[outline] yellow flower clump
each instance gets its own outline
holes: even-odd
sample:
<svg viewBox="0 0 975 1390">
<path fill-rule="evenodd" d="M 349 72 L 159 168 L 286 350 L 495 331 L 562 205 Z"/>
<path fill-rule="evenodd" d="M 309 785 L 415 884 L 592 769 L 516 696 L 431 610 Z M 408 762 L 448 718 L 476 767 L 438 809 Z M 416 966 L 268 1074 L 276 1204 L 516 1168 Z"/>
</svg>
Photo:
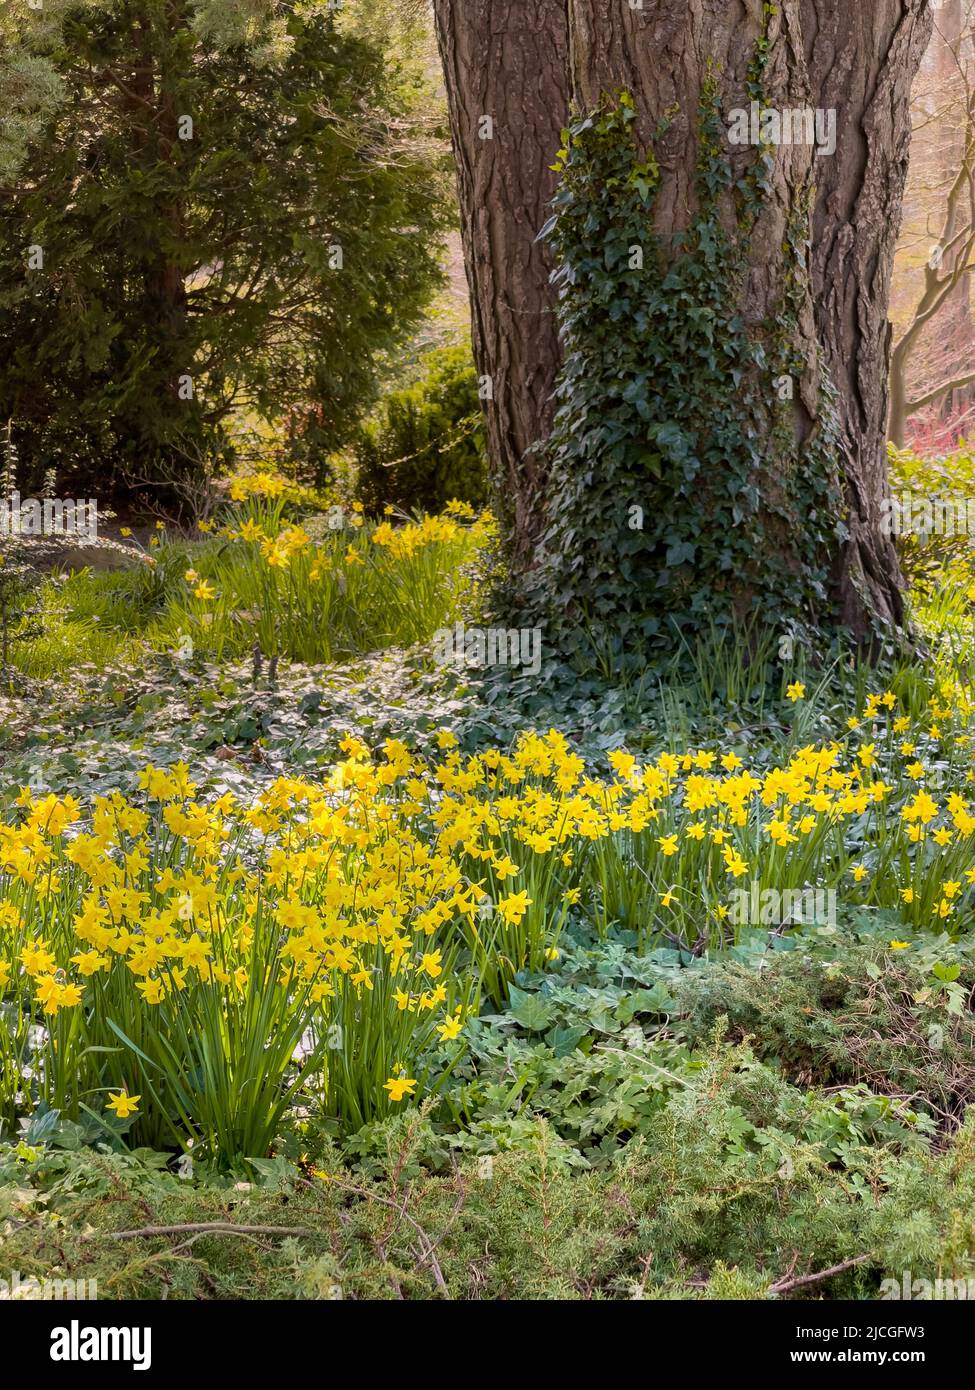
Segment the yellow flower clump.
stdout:
<svg viewBox="0 0 975 1390">
<path fill-rule="evenodd" d="M 317 1038 L 337 1029 L 338 1042 L 316 1060 L 330 1105 L 361 1115 L 435 1088 L 452 1063 L 429 1064 L 430 1055 L 463 1048 L 463 1027 L 484 989 L 501 1001 L 516 970 L 547 968 L 570 907 L 588 913 L 598 929 L 620 919 L 648 939 L 713 929 L 717 943 L 729 941 L 729 897 L 740 881 L 781 887 L 834 886 L 848 903 L 893 909 L 909 927 L 960 930 L 970 918 L 975 869 L 975 815 L 965 795 L 919 784 L 919 751 L 941 752 L 955 715 L 968 716 L 968 696 L 946 685 L 932 703 L 926 727 L 898 713 L 891 693 L 870 698 L 845 741 L 798 748 L 777 766 L 751 770 L 735 749 L 668 751 L 646 760 L 622 750 L 609 754 L 610 777 L 595 777 L 563 734 L 522 733 L 511 746 L 464 755 L 451 731 L 439 732 L 437 757 L 423 757 L 395 738 L 373 751 L 353 736 L 342 741 L 343 758 L 321 782 L 280 776 L 247 806 L 230 794 L 201 798 L 185 764 L 143 770 L 136 795 L 97 797 L 87 815 L 75 798 L 24 792 L 0 828 L 0 999 L 13 1004 L 21 1024 L 61 1029 L 47 1063 L 46 1084 L 76 1063 L 118 1092 L 148 1094 L 151 1074 L 116 1074 L 101 1053 L 178 1019 L 208 1027 L 276 999 L 276 1026 L 296 1009 Z M 966 760 L 967 735 L 951 739 Z"/>
</svg>

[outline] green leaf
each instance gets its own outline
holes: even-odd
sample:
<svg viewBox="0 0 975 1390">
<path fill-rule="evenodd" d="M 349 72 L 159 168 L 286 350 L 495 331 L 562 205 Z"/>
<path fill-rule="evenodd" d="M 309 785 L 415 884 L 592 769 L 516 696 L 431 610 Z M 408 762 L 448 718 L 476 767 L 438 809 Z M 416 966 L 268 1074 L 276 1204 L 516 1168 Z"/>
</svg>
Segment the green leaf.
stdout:
<svg viewBox="0 0 975 1390">
<path fill-rule="evenodd" d="M 581 1026 L 573 1026 L 569 1027 L 557 1027 L 550 1030 L 545 1036 L 544 1042 L 551 1047 L 557 1057 L 565 1057 L 575 1051 L 578 1045 L 587 1032 L 586 1028 Z"/>
<path fill-rule="evenodd" d="M 509 1012 L 519 1025 L 529 1031 L 539 1032 L 548 1027 L 552 1020 L 553 1012 L 551 1004 L 544 1000 L 539 996 L 519 989 L 512 984 L 509 988 L 510 1007 Z"/>
</svg>

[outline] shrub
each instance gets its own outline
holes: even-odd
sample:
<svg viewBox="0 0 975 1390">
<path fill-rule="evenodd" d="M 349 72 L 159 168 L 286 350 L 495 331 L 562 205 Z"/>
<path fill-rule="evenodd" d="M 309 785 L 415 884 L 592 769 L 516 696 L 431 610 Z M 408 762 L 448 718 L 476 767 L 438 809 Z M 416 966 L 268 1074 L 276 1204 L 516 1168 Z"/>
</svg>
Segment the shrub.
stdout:
<svg viewBox="0 0 975 1390">
<path fill-rule="evenodd" d="M 801 949 L 765 954 L 761 968 L 729 961 L 700 972 L 686 971 L 675 991 L 690 1044 L 702 1042 L 720 1021 L 735 1041 L 747 1037 L 759 1058 L 775 1065 L 797 1085 L 835 1088 L 852 1084 L 868 1086 L 878 1097 L 907 1098 L 949 1134 L 960 1124 L 975 1092 L 975 1022 L 963 1002 L 970 996 L 975 975 L 968 947 L 935 937 L 927 948 L 895 953 L 879 950 L 880 940 L 859 945 L 843 937 L 825 937 L 820 944 L 804 941 Z"/>
<path fill-rule="evenodd" d="M 946 575 L 969 582 L 971 578 L 971 544 L 967 522 L 969 498 L 975 505 L 975 458 L 964 441 L 952 454 L 938 458 L 922 457 L 910 450 L 889 449 L 891 491 L 895 507 L 897 546 L 901 566 L 910 585 L 924 598 L 944 585 Z"/>
<path fill-rule="evenodd" d="M 838 1115 L 852 1113 L 850 1101 L 802 1102 L 746 1053 L 736 1048 L 709 1060 L 696 1081 L 669 1104 L 653 1131 L 603 1171 L 571 1172 L 562 1167 L 548 1126 L 531 1122 L 519 1149 L 429 1172 L 421 1156 L 438 1144 L 428 1119 L 414 1112 L 392 1117 L 376 1137 L 383 1146 L 374 1172 L 350 1171 L 333 1152 L 310 1177 L 279 1159 L 251 1166 L 245 1194 L 205 1170 L 186 1179 L 162 1170 L 154 1156 L 73 1151 L 42 1142 L 0 1149 L 0 1200 L 11 1217 L 4 1254 L 23 1279 L 48 1277 L 55 1266 L 67 1278 L 94 1278 L 115 1297 L 167 1298 L 352 1299 L 634 1299 L 877 1298 L 884 1278 L 970 1278 L 975 1271 L 973 1128 L 967 1125 L 940 1156 L 911 1143 L 844 1140 L 844 1158 L 834 1167 L 820 1137 Z M 132 1241 L 92 1238 L 147 1223 L 157 1224 L 239 1220 L 268 1231 L 258 1259 L 250 1243 L 202 1234 L 191 1259 L 179 1259 L 165 1235 L 137 1248 Z M 281 1226 L 300 1228 L 300 1239 L 280 1239 Z M 787 1282 L 820 1275 L 808 1285 Z"/>
<path fill-rule="evenodd" d="M 369 512 L 376 514 L 389 504 L 404 510 L 438 512 L 453 498 L 481 507 L 487 499 L 488 487 L 482 424 L 475 369 L 465 348 L 436 349 L 426 356 L 426 376 L 413 386 L 387 395 L 374 419 L 361 428 L 353 448 L 358 474 L 358 491 Z"/>
</svg>

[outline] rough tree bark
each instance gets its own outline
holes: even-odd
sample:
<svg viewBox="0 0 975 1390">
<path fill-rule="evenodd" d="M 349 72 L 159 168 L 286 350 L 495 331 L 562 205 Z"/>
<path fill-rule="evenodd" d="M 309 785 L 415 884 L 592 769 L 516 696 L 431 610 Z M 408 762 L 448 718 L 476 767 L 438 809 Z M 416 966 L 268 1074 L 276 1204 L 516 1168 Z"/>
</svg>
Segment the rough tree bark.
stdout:
<svg viewBox="0 0 975 1390">
<path fill-rule="evenodd" d="M 841 464 L 849 507 L 849 537 L 830 558 L 842 621 L 860 640 L 870 637 L 873 617 L 898 625 L 902 619 L 901 578 L 892 541 L 880 531 L 881 504 L 887 492 L 886 437 L 890 340 L 887 307 L 910 139 L 910 87 L 931 31 L 928 0 L 782 0 L 772 19 L 770 58 L 763 80 L 766 106 L 836 111 L 837 151 L 819 156 L 811 145 L 782 146 L 776 151 L 772 188 L 754 237 L 741 308 L 747 322 L 760 325 L 782 298 L 788 257 L 779 254 L 797 193 L 812 187 L 808 287 L 799 318 L 799 354 L 808 363 L 792 404 L 797 441 L 808 440 L 819 430 L 826 407 L 820 363 L 837 387 Z M 664 239 L 686 228 L 694 217 L 697 117 L 703 82 L 715 63 L 724 107 L 748 107 L 748 75 L 765 18 L 763 0 L 563 0 L 526 8 L 545 15 L 548 39 L 531 26 L 533 52 L 547 52 L 546 90 L 562 95 L 551 61 L 568 39 L 572 95 L 587 108 L 626 87 L 635 95 L 641 139 L 653 144 L 662 169 L 654 215 L 656 233 Z M 510 278 L 513 265 L 524 265 L 510 234 L 526 237 L 542 223 L 549 182 L 535 182 L 538 74 L 534 60 L 505 68 L 506 48 L 491 28 L 491 11 L 526 12 L 521 4 L 437 2 L 466 220 L 506 229 L 506 240 L 468 236 L 469 274 L 479 316 L 496 332 L 505 331 L 493 303 L 520 303 L 521 280 Z M 472 117 L 493 104 L 513 115 L 527 108 L 536 115 L 526 135 L 530 167 L 507 181 L 477 171 L 469 129 Z M 526 379 L 552 379 L 540 356 L 553 344 L 552 330 L 531 342 Z M 473 16 L 464 26 L 465 60 L 456 57 L 461 9 Z M 509 129 L 505 160 L 521 158 L 518 134 Z M 743 168 L 755 151 L 732 150 L 735 165 Z M 491 54 L 499 66 L 489 77 L 482 69 Z M 654 135 L 664 117 L 670 122 L 663 136 Z"/>
<path fill-rule="evenodd" d="M 880 533 L 880 505 L 889 492 L 886 453 L 889 366 L 892 332 L 888 317 L 892 270 L 908 164 L 911 128 L 910 89 L 929 38 L 932 18 L 927 0 L 873 0 L 853 7 L 840 0 L 802 0 L 803 34 L 811 82 L 818 104 L 838 111 L 839 139 L 836 159 L 822 161 L 812 228 L 812 258 L 817 322 L 827 366 L 838 389 L 843 432 L 850 538 L 839 555 L 838 573 L 843 621 L 859 634 L 863 629 L 863 594 L 873 601 L 879 613 L 900 624 L 903 614 L 900 574 L 892 539 Z"/>
<path fill-rule="evenodd" d="M 548 282 L 552 264 L 546 247 L 534 240 L 546 219 L 557 176 L 551 171 L 569 109 L 566 14 L 560 0 L 433 0 L 437 31 L 445 73 L 458 182 L 465 260 L 472 301 L 473 343 L 478 373 L 490 381 L 493 398 L 485 401 L 488 443 L 496 485 L 510 525 L 516 563 L 528 563 L 541 520 L 542 472 L 530 447 L 547 436 L 552 416 L 552 394 L 560 358 L 556 317 Z M 481 123 L 491 117 L 492 131 Z"/>
</svg>

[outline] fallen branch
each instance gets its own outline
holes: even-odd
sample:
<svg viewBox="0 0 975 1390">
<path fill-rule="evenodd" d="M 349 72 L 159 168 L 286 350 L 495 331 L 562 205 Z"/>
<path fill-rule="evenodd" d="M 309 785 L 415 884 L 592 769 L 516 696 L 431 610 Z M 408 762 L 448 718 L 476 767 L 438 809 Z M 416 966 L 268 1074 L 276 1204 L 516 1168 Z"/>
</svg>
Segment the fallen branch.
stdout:
<svg viewBox="0 0 975 1390">
<path fill-rule="evenodd" d="M 835 1275 L 866 1262 L 873 1257 L 868 1252 L 842 1262 L 824 1270 L 795 1278 L 785 1278 L 770 1286 L 769 1293 L 780 1294 L 801 1287 L 823 1281 Z"/>
</svg>

